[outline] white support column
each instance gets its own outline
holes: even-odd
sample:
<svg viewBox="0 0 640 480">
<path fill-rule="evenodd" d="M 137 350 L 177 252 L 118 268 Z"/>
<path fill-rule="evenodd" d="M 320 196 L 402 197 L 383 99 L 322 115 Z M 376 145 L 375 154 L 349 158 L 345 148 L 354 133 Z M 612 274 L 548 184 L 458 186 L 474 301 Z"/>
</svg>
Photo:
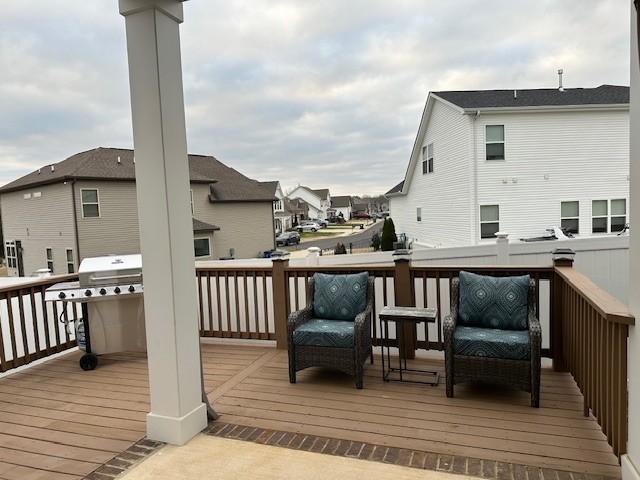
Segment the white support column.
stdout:
<svg viewBox="0 0 640 480">
<path fill-rule="evenodd" d="M 637 21 L 636 10 L 631 1 L 631 74 L 630 151 L 630 223 L 631 227 L 630 244 L 630 259 L 629 306 L 636 319 L 636 326 L 630 327 L 628 365 L 629 412 L 628 423 L 628 453 L 622 459 L 623 480 L 640 480 L 640 323 L 640 297 L 637 293 L 640 289 L 640 66 L 639 61 Z"/>
<path fill-rule="evenodd" d="M 189 191 L 189 182 L 179 32 L 179 25 L 183 20 L 182 2 L 175 0 L 119 0 L 120 13 L 125 16 L 136 166 L 136 183 L 145 293 L 144 297 L 148 356 L 151 410 L 147 417 L 147 434 L 151 439 L 182 445 L 207 426 L 206 407 L 202 402 L 197 317 L 197 297 L 195 287 L 195 269 Z"/>
</svg>

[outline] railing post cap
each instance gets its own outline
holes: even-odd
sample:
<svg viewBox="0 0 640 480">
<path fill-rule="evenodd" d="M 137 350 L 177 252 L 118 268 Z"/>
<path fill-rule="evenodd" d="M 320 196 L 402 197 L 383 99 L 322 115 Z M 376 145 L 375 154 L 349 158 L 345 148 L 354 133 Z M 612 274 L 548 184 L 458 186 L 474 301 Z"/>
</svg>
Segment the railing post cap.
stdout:
<svg viewBox="0 0 640 480">
<path fill-rule="evenodd" d="M 496 231 L 495 236 L 499 239 L 508 239 L 509 235 L 509 233 L 501 231 L 497 232 Z"/>
<path fill-rule="evenodd" d="M 394 262 L 409 262 L 411 258 L 412 251 L 408 249 L 396 249 L 392 254 L 392 255 Z"/>
<path fill-rule="evenodd" d="M 575 251 L 569 248 L 558 248 L 552 251 L 552 259 L 555 266 L 572 266 L 574 259 L 575 255 Z"/>
<path fill-rule="evenodd" d="M 311 253 L 317 253 L 321 251 L 321 249 L 319 247 L 313 246 L 308 248 L 307 247 L 307 251 Z"/>
<path fill-rule="evenodd" d="M 272 262 L 279 262 L 288 261 L 289 259 L 289 252 L 279 251 L 277 250 L 272 253 L 271 258 Z"/>
</svg>

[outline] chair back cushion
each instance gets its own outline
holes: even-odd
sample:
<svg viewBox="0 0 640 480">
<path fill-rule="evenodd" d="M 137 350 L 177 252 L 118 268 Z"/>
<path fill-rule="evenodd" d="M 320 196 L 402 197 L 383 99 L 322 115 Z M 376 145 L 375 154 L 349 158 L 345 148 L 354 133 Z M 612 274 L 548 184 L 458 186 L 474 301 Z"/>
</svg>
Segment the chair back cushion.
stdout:
<svg viewBox="0 0 640 480">
<path fill-rule="evenodd" d="M 458 323 L 463 326 L 509 330 L 528 330 L 528 300 L 530 276 L 495 277 L 479 275 L 468 272 L 461 271 L 459 278 L 459 300 Z"/>
<path fill-rule="evenodd" d="M 315 316 L 322 319 L 345 320 L 353 321 L 358 314 L 366 309 L 367 295 L 368 272 L 354 274 L 338 275 L 318 273 L 314 274 L 314 296 L 313 303 Z"/>
</svg>

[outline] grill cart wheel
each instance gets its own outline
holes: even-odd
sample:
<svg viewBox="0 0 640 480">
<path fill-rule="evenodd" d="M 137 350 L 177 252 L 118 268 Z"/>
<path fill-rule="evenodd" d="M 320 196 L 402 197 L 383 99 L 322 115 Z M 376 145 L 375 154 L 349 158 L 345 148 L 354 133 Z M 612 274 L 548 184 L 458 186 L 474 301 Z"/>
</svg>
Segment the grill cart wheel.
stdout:
<svg viewBox="0 0 640 480">
<path fill-rule="evenodd" d="M 94 354 L 84 354 L 79 361 L 80 367 L 85 371 L 93 370 L 97 367 L 98 363 L 98 357 Z"/>
</svg>

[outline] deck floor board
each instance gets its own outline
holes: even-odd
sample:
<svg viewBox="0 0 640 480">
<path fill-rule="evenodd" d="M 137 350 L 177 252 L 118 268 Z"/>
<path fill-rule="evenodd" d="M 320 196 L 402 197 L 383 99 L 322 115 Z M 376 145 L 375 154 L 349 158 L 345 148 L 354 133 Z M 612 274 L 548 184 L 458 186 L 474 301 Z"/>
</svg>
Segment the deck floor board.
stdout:
<svg viewBox="0 0 640 480">
<path fill-rule="evenodd" d="M 488 387 L 456 386 L 456 398 L 445 397 L 443 361 L 435 355 L 416 360 L 420 365 L 441 371 L 441 384 L 436 387 L 382 381 L 380 358 L 365 369 L 365 388 L 357 391 L 350 376 L 315 368 L 298 373 L 298 383 L 289 384 L 286 352 L 267 347 L 203 343 L 203 355 L 205 388 L 224 422 L 429 452 L 616 477 L 621 476 L 617 460 L 595 420 L 582 415 L 582 396 L 570 375 L 543 368 L 541 391 L 541 409 L 531 409 L 527 393 Z M 74 352 L 0 379 L 0 479 L 53 480 L 73 480 L 81 478 L 143 437 L 149 402 L 146 356 L 139 353 L 120 353 L 101 358 L 99 369 L 84 373 L 77 364 L 80 353 Z"/>
</svg>

